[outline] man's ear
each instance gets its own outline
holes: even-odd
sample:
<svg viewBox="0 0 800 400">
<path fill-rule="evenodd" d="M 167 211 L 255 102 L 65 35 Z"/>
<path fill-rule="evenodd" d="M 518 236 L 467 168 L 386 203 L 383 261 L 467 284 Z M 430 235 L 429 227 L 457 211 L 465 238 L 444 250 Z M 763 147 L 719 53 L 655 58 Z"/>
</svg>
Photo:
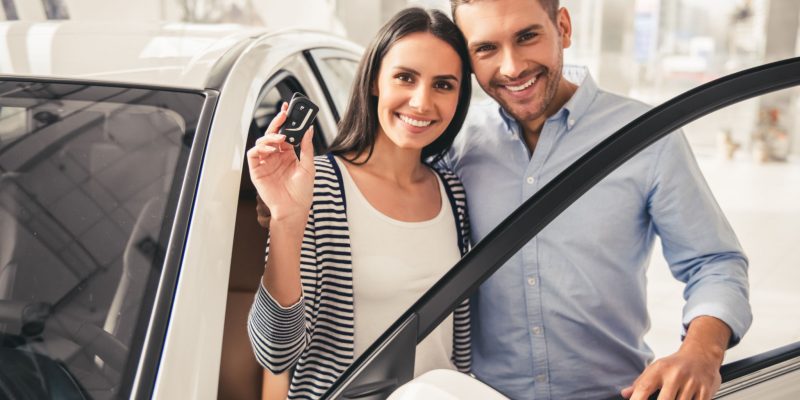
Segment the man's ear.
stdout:
<svg viewBox="0 0 800 400">
<path fill-rule="evenodd" d="M 557 21 L 557 26 L 562 42 L 562 47 L 565 49 L 571 47 L 571 37 L 572 31 L 571 18 L 566 8 L 563 7 L 558 10 Z"/>
</svg>

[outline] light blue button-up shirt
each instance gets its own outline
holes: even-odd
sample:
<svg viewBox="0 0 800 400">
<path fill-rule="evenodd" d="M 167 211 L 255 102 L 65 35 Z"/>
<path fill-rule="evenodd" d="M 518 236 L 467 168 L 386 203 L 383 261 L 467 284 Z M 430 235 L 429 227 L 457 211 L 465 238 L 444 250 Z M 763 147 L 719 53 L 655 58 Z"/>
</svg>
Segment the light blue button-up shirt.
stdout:
<svg viewBox="0 0 800 400">
<path fill-rule="evenodd" d="M 686 284 L 683 317 L 684 328 L 696 316 L 709 315 L 725 321 L 733 330 L 732 344 L 739 341 L 752 320 L 748 299 L 747 261 L 733 232 L 707 186 L 683 134 L 674 132 L 634 157 L 582 196 L 484 283 L 473 300 L 473 369 L 477 377 L 514 399 L 595 399 L 614 395 L 634 381 L 654 355 L 642 339 L 650 326 L 646 303 L 646 271 L 656 235 L 660 237 L 673 276 Z M 528 152 L 520 127 L 493 101 L 473 105 L 464 127 L 446 160 L 460 176 L 466 188 L 474 242 L 480 241 L 503 219 L 550 180 L 602 140 L 649 109 L 647 105 L 600 90 L 584 69 L 570 80 L 581 82 L 578 90 L 567 104 L 545 122 L 533 155 Z"/>
</svg>

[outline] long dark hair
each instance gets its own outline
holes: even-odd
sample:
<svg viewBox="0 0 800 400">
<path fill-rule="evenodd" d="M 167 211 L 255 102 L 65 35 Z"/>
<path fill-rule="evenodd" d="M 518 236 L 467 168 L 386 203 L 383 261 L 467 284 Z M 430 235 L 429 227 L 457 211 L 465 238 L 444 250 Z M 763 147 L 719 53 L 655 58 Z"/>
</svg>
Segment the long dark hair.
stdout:
<svg viewBox="0 0 800 400">
<path fill-rule="evenodd" d="M 377 112 L 377 97 L 373 95 L 371 89 L 378 76 L 382 60 L 394 43 L 411 33 L 428 32 L 447 43 L 455 50 L 461 60 L 462 70 L 458 103 L 453 119 L 443 133 L 434 141 L 422 149 L 421 160 L 433 163 L 439 160 L 446 154 L 465 119 L 471 95 L 471 86 L 469 60 L 465 40 L 456 25 L 442 12 L 414 7 L 402 10 L 383 26 L 366 50 L 360 62 L 358 70 L 347 109 L 339 123 L 338 134 L 328 150 L 334 154 L 344 157 L 345 154 L 352 153 L 354 158 L 346 160 L 353 162 L 367 151 L 367 157 L 362 163 L 367 162 L 372 155 L 379 124 Z"/>
</svg>

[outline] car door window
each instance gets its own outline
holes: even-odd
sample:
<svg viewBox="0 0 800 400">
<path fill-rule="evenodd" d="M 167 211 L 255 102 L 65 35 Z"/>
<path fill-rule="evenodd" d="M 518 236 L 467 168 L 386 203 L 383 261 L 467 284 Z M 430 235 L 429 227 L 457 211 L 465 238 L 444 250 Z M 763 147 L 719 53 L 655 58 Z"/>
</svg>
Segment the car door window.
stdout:
<svg viewBox="0 0 800 400">
<path fill-rule="evenodd" d="M 76 389 L 96 399 L 127 397 L 124 387 L 131 384 L 151 319 L 152 307 L 165 266 L 166 251 L 172 229 L 179 224 L 174 219 L 191 146 L 196 137 L 204 96 L 197 93 L 122 87 L 0 80 L 0 386 L 5 398 L 75 398 Z"/>
<path fill-rule="evenodd" d="M 326 95 L 332 103 L 337 115 L 337 121 L 344 113 L 348 105 L 353 84 L 357 72 L 358 64 L 358 60 L 351 54 L 336 50 L 321 49 L 319 50 L 313 50 L 309 53 L 313 59 L 313 64 L 318 70 L 321 79 L 324 83 L 326 90 Z"/>
</svg>

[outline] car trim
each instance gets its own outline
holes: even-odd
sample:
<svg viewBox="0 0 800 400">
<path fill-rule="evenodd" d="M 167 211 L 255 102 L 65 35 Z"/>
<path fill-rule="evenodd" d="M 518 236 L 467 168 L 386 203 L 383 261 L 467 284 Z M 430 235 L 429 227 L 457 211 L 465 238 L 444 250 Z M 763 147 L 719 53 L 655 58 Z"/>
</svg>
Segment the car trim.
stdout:
<svg viewBox="0 0 800 400">
<path fill-rule="evenodd" d="M 13 81 L 43 83 L 64 84 L 92 86 L 111 87 L 120 87 L 136 89 L 141 89 L 157 91 L 163 91 L 189 93 L 205 95 L 204 91 L 200 89 L 188 87 L 165 86 L 155 85 L 149 85 L 125 82 L 126 81 L 111 81 L 84 79 L 51 77 L 35 75 L 14 75 L 0 74 L 0 80 Z"/>
<path fill-rule="evenodd" d="M 254 40 L 250 37 L 242 40 L 238 43 L 230 47 L 217 61 L 211 69 L 206 80 L 205 87 L 208 89 L 221 90 L 227 80 L 234 63 L 238 60 L 242 53 L 251 45 Z"/>
<path fill-rule="evenodd" d="M 716 397 L 724 396 L 758 384 L 768 380 L 800 369 L 800 341 L 763 353 L 724 365 L 720 371 L 723 383 L 717 393 Z"/>
<path fill-rule="evenodd" d="M 163 348 L 184 253 L 184 248 L 190 226 L 190 218 L 193 212 L 198 184 L 211 125 L 219 94 L 216 90 L 206 90 L 202 92 L 206 98 L 199 117 L 182 184 L 174 216 L 174 220 L 162 266 L 162 271 L 152 309 L 149 322 L 134 378 L 130 382 L 130 398 L 151 398 L 154 390 Z M 128 393 L 128 388 L 123 381 L 119 393 Z"/>
<path fill-rule="evenodd" d="M 452 311 L 533 237 L 594 185 L 626 161 L 653 143 L 686 124 L 721 108 L 753 97 L 800 84 L 800 56 L 756 67 L 729 75 L 703 85 L 682 94 L 645 113 L 610 136 L 577 160 L 509 215 L 410 308 L 343 373 L 326 394 L 326 398 L 338 398 L 353 385 L 362 385 L 372 383 L 360 377 L 362 371 L 367 371 L 371 365 L 403 363 L 410 357 L 413 365 L 414 347 L 392 353 L 385 351 L 394 336 L 403 336 L 401 330 L 408 329 L 407 319 L 419 319 L 417 342 L 421 341 Z M 368 375 L 391 379 L 389 370 L 382 373 L 370 370 Z"/>
</svg>

